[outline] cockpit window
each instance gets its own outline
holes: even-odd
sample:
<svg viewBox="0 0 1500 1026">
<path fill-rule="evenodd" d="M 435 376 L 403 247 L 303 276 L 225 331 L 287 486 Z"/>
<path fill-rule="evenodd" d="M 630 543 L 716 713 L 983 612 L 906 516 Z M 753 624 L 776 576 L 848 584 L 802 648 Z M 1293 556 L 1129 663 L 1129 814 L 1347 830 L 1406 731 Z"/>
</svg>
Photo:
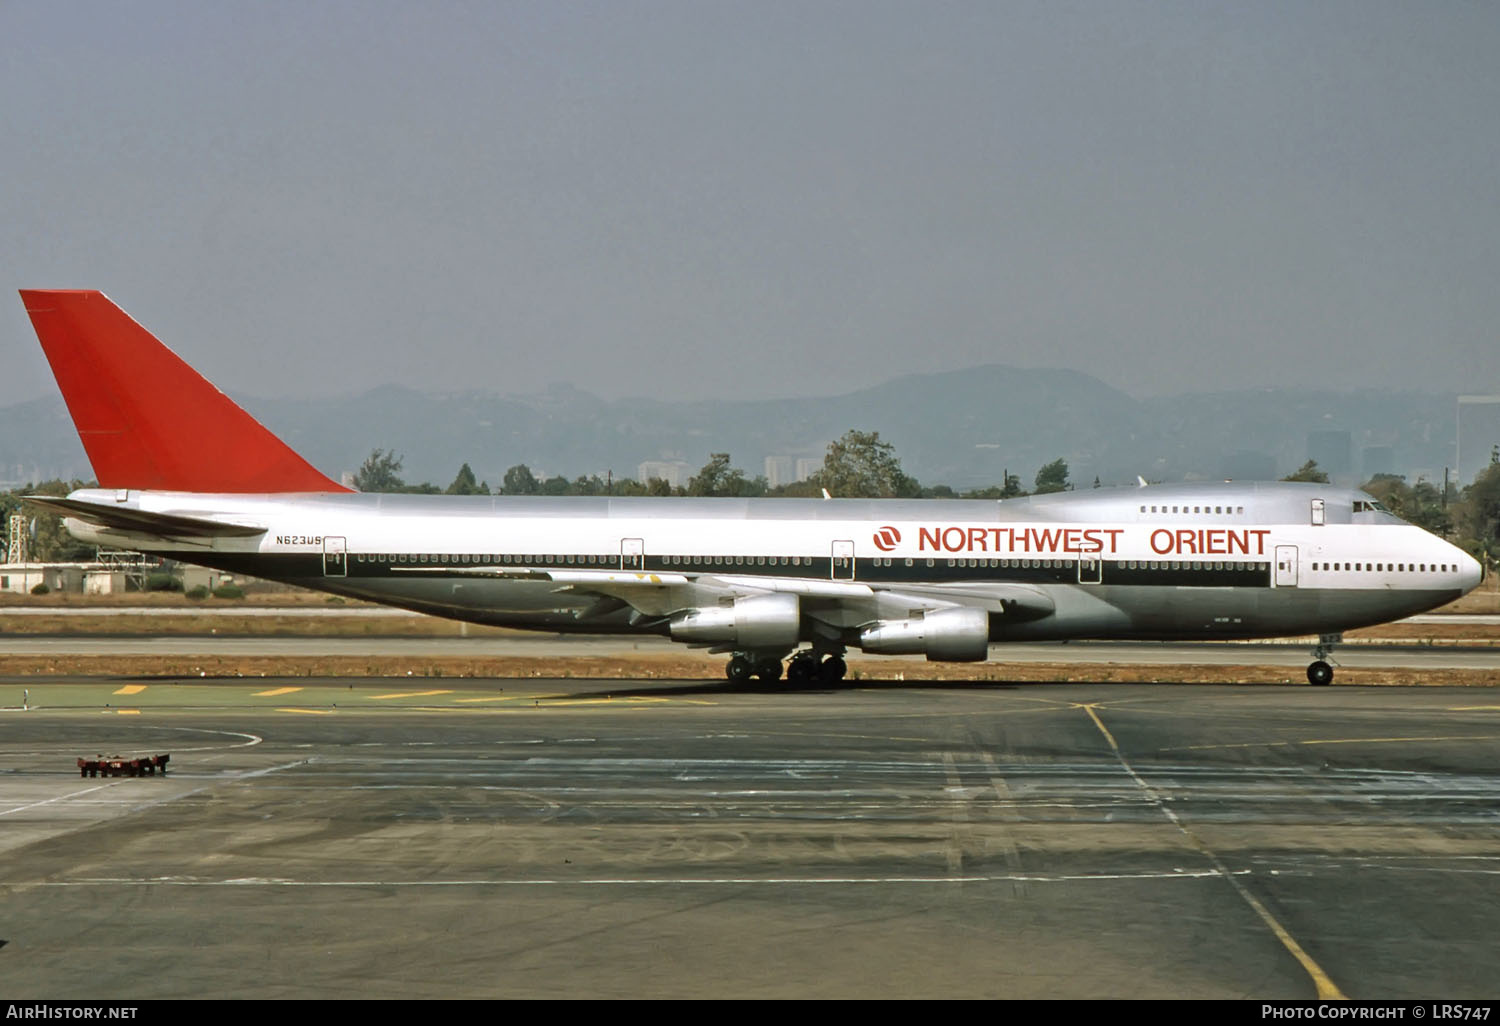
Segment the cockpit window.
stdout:
<svg viewBox="0 0 1500 1026">
<path fill-rule="evenodd" d="M 1372 512 L 1378 512 L 1390 514 L 1390 510 L 1377 501 L 1371 500 L 1367 501 L 1363 500 L 1356 500 L 1353 505 L 1353 513 Z"/>
</svg>

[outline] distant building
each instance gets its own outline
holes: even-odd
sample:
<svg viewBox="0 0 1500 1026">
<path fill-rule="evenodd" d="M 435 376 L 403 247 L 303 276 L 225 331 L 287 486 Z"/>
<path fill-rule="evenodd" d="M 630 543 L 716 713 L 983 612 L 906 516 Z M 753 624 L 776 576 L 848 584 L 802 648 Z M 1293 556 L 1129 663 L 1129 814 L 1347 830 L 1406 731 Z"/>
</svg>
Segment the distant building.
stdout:
<svg viewBox="0 0 1500 1026">
<path fill-rule="evenodd" d="M 1309 432 L 1307 443 L 1307 458 L 1317 463 L 1319 469 L 1326 473 L 1330 479 L 1349 479 L 1353 477 L 1352 444 L 1351 433 L 1345 429 Z"/>
<path fill-rule="evenodd" d="M 10 475 L 4 479 L 0 479 L 0 491 L 11 491 L 18 490 L 29 484 L 36 484 L 46 479 L 42 474 L 39 466 L 34 464 L 28 470 L 25 465 L 18 463 L 0 467 L 0 476 Z M 63 475 L 50 475 L 59 477 Z"/>
<path fill-rule="evenodd" d="M 766 456 L 763 462 L 763 473 L 767 480 L 768 487 L 774 489 L 793 482 L 793 462 L 790 457 L 778 456 Z"/>
<path fill-rule="evenodd" d="M 796 458 L 785 456 L 767 456 L 764 461 L 764 474 L 771 489 L 805 480 L 813 474 L 822 469 L 823 462 L 821 458 L 804 457 Z"/>
<path fill-rule="evenodd" d="M 111 594 L 122 593 L 128 590 L 128 583 L 129 575 L 120 571 L 102 569 L 85 571 L 83 587 L 84 594 Z"/>
<path fill-rule="evenodd" d="M 39 585 L 45 585 L 49 591 L 82 591 L 85 573 L 85 564 L 30 563 L 0 563 L 0 591 L 18 594 L 26 594 Z"/>
<path fill-rule="evenodd" d="M 644 484 L 652 478 L 661 479 L 673 487 L 686 487 L 689 479 L 693 474 L 693 470 L 686 462 L 678 460 L 670 461 L 657 460 L 643 462 L 638 465 L 638 481 Z"/>
<path fill-rule="evenodd" d="M 1491 463 L 1495 447 L 1500 444 L 1500 395 L 1460 395 L 1457 400 L 1457 442 L 1456 463 L 1458 482 L 1461 486 L 1468 484 Z"/>
<path fill-rule="evenodd" d="M 94 594 L 104 594 L 127 591 L 132 586 L 137 590 L 143 589 L 147 573 L 161 565 L 159 559 L 132 552 L 102 548 L 96 561 L 46 563 L 22 560 L 10 560 L 0 564 L 0 592 L 27 594 L 39 584 L 45 585 L 49 591 Z"/>
<path fill-rule="evenodd" d="M 225 583 L 239 583 L 235 577 L 219 570 L 193 566 L 184 566 L 182 573 L 182 583 L 184 591 L 190 591 L 200 586 L 211 593 Z"/>
<path fill-rule="evenodd" d="M 1365 446 L 1361 452 L 1361 469 L 1360 476 L 1363 481 L 1367 481 L 1380 474 L 1395 474 L 1395 461 L 1394 448 L 1390 446 Z"/>
<path fill-rule="evenodd" d="M 1273 480 L 1277 477 L 1275 457 L 1265 452 L 1246 450 L 1236 450 L 1228 455 L 1223 461 L 1223 478 L 1239 481 Z"/>
</svg>

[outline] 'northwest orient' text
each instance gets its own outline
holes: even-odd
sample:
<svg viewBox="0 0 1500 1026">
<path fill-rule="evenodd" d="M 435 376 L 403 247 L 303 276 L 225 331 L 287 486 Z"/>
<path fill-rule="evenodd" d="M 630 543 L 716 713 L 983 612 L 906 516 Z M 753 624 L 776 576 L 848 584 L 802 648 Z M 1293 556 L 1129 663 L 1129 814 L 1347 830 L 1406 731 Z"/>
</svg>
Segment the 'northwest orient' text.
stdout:
<svg viewBox="0 0 1500 1026">
<path fill-rule="evenodd" d="M 1100 528 L 1059 528 L 951 526 L 949 527 L 918 527 L 918 551 L 952 552 L 1116 554 L 1119 550 L 1124 529 Z M 1151 550 L 1158 555 L 1264 555 L 1268 529 L 1200 528 L 1163 529 L 1152 530 L 1148 539 Z"/>
</svg>

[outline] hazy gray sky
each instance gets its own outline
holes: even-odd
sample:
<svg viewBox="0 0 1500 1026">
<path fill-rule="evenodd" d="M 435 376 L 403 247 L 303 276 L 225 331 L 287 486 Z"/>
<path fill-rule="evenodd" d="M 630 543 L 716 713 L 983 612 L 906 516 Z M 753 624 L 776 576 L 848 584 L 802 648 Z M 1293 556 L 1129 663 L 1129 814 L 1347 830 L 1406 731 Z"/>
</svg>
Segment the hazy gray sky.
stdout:
<svg viewBox="0 0 1500 1026">
<path fill-rule="evenodd" d="M 1078 368 L 1137 395 L 1267 384 L 1500 391 L 1500 5 L 1487 2 L 1100 3 L 644 2 L 18 2 L 0 3 L 0 278 L 14 287 L 100 287 L 226 390 L 268 396 L 350 393 L 385 382 L 523 393 L 563 380 L 606 395 L 774 396 L 839 392 L 909 372 L 995 363 Z M 0 300 L 0 402 L 17 402 L 54 389 L 17 296 Z"/>
</svg>

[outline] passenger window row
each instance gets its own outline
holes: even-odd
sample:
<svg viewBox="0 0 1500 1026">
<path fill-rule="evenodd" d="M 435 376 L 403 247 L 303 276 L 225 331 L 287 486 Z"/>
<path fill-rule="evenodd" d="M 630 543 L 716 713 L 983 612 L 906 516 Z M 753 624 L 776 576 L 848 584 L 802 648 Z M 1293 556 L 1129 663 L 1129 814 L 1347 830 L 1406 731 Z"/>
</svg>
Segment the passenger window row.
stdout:
<svg viewBox="0 0 1500 1026">
<path fill-rule="evenodd" d="M 1120 564 L 1126 570 L 1200 570 L 1223 571 L 1227 570 L 1244 571 L 1264 571 L 1269 569 L 1269 564 L 1265 562 L 1253 562 L 1237 561 L 1221 562 L 1199 561 L 1138 561 L 1130 560 Z"/>
<path fill-rule="evenodd" d="M 705 566 L 812 566 L 815 561 L 825 564 L 830 557 L 792 556 L 708 556 L 688 555 L 684 556 L 668 555 L 659 558 L 662 564 L 669 566 L 698 567 Z"/>
<path fill-rule="evenodd" d="M 439 566 L 468 565 L 572 565 L 608 567 L 618 567 L 622 558 L 620 554 L 526 554 L 434 554 L 430 553 L 408 554 L 375 553 L 371 554 L 357 554 L 353 557 L 356 563 L 367 563 L 381 565 L 435 565 Z"/>
<path fill-rule="evenodd" d="M 1451 572 L 1456 569 L 1456 565 L 1446 564 L 1428 564 L 1348 562 L 1313 562 L 1311 566 L 1312 570 L 1334 571 L 1417 572 Z"/>
<path fill-rule="evenodd" d="M 476 566 L 574 566 L 619 569 L 622 558 L 619 554 L 420 554 L 358 553 L 351 556 L 356 563 L 377 565 Z M 670 555 L 652 558 L 662 566 L 693 568 L 716 566 L 793 566 L 810 567 L 824 564 L 827 557 L 795 556 L 727 556 Z M 1118 563 L 1123 570 L 1266 570 L 1268 563 L 1236 561 L 1203 561 L 1131 560 Z M 948 567 L 1011 569 L 1059 569 L 1075 567 L 1077 559 L 949 558 L 943 561 Z M 940 560 L 903 558 L 900 562 L 908 568 L 921 563 L 930 568 L 938 565 Z M 891 557 L 875 557 L 869 561 L 873 567 L 893 567 L 897 561 Z M 1337 564 L 1313 563 L 1313 569 L 1337 569 Z M 1365 564 L 1354 564 L 1357 570 Z"/>
<path fill-rule="evenodd" d="M 410 554 L 360 553 L 353 556 L 356 563 L 383 565 L 427 565 L 442 566 L 465 565 L 506 565 L 529 566 L 566 565 L 589 567 L 618 568 L 623 558 L 626 562 L 642 559 L 639 554 L 623 556 L 619 553 L 599 554 Z M 812 566 L 826 561 L 829 557 L 795 556 L 678 556 L 651 557 L 663 565 L 690 567 L 721 566 Z"/>
<path fill-rule="evenodd" d="M 1140 513 L 1163 514 L 1212 515 L 1242 515 L 1244 511 L 1244 506 L 1204 505 L 1163 505 L 1141 505 L 1139 509 Z"/>
</svg>

